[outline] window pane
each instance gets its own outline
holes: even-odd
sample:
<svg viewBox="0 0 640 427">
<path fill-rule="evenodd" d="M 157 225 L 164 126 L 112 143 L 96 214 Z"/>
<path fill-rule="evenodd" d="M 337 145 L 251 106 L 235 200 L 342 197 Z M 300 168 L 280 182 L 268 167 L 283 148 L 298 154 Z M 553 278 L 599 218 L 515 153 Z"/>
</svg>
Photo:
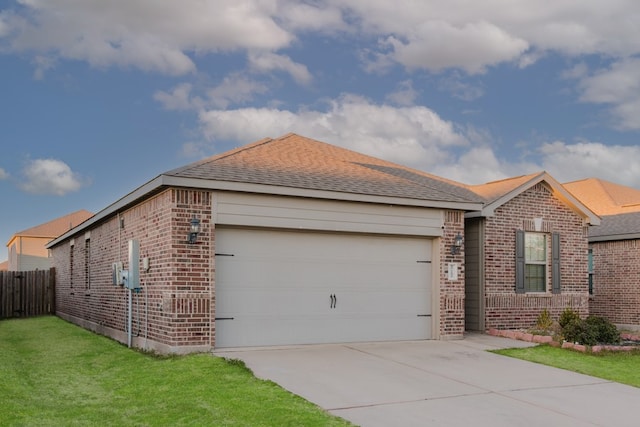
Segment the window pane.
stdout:
<svg viewBox="0 0 640 427">
<path fill-rule="evenodd" d="M 525 267 L 525 290 L 528 292 L 546 292 L 545 279 L 545 265 L 527 264 Z"/>
<path fill-rule="evenodd" d="M 526 233 L 525 238 L 525 260 L 528 262 L 542 262 L 546 261 L 546 236 L 543 234 Z"/>
</svg>

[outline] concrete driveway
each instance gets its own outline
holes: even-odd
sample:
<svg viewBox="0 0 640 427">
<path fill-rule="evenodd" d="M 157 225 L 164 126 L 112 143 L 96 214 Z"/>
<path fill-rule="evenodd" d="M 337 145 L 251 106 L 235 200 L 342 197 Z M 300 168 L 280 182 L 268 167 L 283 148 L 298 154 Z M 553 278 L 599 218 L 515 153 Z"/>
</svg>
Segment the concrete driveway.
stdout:
<svg viewBox="0 0 640 427">
<path fill-rule="evenodd" d="M 636 409 L 640 401 L 640 389 L 557 369 L 492 354 L 484 350 L 528 345 L 522 342 L 477 334 L 458 341 L 425 341 L 319 345 L 215 351 L 216 355 L 244 361 L 257 377 L 271 380 L 327 410 L 360 426 L 510 426 L 639 426 L 640 422 Z"/>
</svg>

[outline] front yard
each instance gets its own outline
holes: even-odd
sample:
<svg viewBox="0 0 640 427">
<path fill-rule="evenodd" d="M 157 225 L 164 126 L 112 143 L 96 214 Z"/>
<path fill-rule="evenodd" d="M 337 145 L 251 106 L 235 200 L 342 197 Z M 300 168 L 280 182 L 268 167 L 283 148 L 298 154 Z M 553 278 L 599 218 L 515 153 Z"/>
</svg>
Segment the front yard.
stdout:
<svg viewBox="0 0 640 427">
<path fill-rule="evenodd" d="M 495 353 L 577 372 L 596 377 L 633 386 L 640 387 L 640 352 L 606 352 L 597 354 L 583 353 L 545 345 L 541 345 L 536 347 L 500 350 L 494 351 Z"/>
<path fill-rule="evenodd" d="M 166 426 L 170 425 L 263 426 L 350 426 L 345 420 L 331 416 L 318 407 L 270 382 L 257 379 L 243 365 L 205 354 L 177 357 L 158 357 L 131 350 L 112 340 L 99 336 L 54 317 L 0 320 L 0 426 Z"/>
</svg>

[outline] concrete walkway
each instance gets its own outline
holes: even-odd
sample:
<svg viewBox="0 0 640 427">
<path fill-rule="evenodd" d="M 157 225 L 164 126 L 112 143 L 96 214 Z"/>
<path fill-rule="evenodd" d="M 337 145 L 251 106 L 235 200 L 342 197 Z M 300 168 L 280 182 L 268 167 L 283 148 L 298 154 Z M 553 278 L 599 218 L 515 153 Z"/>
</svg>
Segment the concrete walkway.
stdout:
<svg viewBox="0 0 640 427">
<path fill-rule="evenodd" d="M 421 341 L 319 345 L 249 349 L 232 349 L 215 352 L 218 356 L 243 360 L 256 376 L 273 381 L 336 415 L 363 427 L 372 426 L 510 426 L 640 426 L 640 415 L 635 411 L 640 402 L 640 389 L 591 377 L 489 353 L 484 350 L 531 345 L 523 342 L 484 335 L 471 335 L 460 341 Z"/>
</svg>

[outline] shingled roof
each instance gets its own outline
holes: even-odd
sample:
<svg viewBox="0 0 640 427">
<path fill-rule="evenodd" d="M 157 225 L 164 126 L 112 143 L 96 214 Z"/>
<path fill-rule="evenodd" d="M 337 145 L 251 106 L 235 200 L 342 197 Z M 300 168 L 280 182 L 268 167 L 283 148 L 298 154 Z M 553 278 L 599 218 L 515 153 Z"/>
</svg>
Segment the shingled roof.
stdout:
<svg viewBox="0 0 640 427">
<path fill-rule="evenodd" d="M 162 190 L 171 187 L 198 188 L 219 191 L 230 191 L 398 205 L 469 211 L 479 210 L 482 206 L 482 199 L 465 185 L 417 170 L 295 134 L 291 133 L 277 138 L 268 138 L 165 172 L 131 192 L 98 213 L 79 227 L 67 232 L 48 244 L 48 248 L 55 246 L 71 236 Z"/>
<path fill-rule="evenodd" d="M 468 188 L 483 198 L 484 205 L 480 212 L 472 212 L 466 215 L 470 217 L 477 216 L 492 216 L 497 208 L 503 205 L 510 200 L 526 191 L 535 185 L 540 183 L 544 183 L 554 196 L 563 202 L 581 216 L 588 223 L 592 225 L 598 225 L 601 219 L 587 206 L 569 192 L 547 172 L 544 171 L 535 173 L 491 182 L 485 184 L 468 186 Z"/>
<path fill-rule="evenodd" d="M 530 181 L 534 180 L 544 172 L 539 172 L 532 174 L 508 178 L 477 185 L 469 185 L 468 187 L 477 194 L 482 197 L 484 202 L 487 204 L 493 203 L 512 192 L 516 191 L 523 186 L 526 186 Z"/>
<path fill-rule="evenodd" d="M 589 229 L 589 241 L 604 241 L 634 239 L 640 239 L 640 190 L 596 178 L 589 178 L 564 184 L 565 188 L 573 194 L 592 210 L 601 216 L 601 226 Z"/>
<path fill-rule="evenodd" d="M 565 188 L 597 214 L 600 215 L 612 215 L 636 212 L 640 212 L 640 190 L 596 178 L 588 178 L 563 184 Z"/>
<path fill-rule="evenodd" d="M 589 242 L 620 240 L 640 239 L 640 212 L 634 212 L 632 213 L 603 216 L 601 222 L 600 226 L 589 229 Z"/>
<path fill-rule="evenodd" d="M 18 232 L 13 235 L 7 244 L 7 246 L 17 237 L 29 237 L 48 238 L 52 239 L 64 233 L 77 226 L 92 216 L 94 214 L 86 210 L 80 210 L 69 214 L 30 228 Z"/>
<path fill-rule="evenodd" d="M 462 184 L 403 166 L 295 134 L 291 133 L 274 139 L 267 138 L 231 151 L 196 162 L 162 174 L 169 176 L 183 178 L 249 183 L 314 190 L 318 190 L 367 195 L 397 197 L 448 202 L 479 202 L 479 197 Z"/>
</svg>

